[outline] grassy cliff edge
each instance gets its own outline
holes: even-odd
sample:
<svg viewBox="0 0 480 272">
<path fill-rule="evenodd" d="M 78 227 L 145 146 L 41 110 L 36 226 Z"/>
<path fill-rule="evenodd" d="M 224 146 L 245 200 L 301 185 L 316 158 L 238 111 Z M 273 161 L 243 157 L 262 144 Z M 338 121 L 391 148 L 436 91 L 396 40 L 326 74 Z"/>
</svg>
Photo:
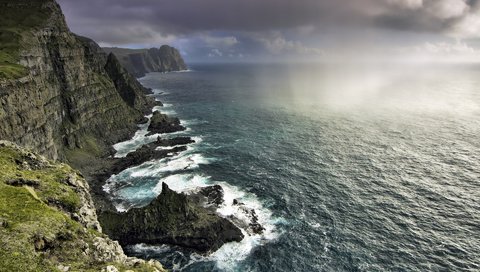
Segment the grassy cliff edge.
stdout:
<svg viewBox="0 0 480 272">
<path fill-rule="evenodd" d="M 88 184 L 79 173 L 65 164 L 54 163 L 42 157 L 8 142 L 0 141 L 0 200 L 0 268 L 4 271 L 164 271 L 160 263 L 153 261 L 147 261 L 126 257 L 117 242 L 111 240 L 105 235 L 101 231 L 89 193 Z"/>
</svg>

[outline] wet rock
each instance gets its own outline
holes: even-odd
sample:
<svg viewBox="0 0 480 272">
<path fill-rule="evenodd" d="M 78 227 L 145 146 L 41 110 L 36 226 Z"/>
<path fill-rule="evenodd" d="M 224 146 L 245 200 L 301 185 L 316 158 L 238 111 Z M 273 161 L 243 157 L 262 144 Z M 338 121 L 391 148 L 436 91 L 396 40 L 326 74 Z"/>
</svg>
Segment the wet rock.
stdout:
<svg viewBox="0 0 480 272">
<path fill-rule="evenodd" d="M 188 144 L 195 143 L 195 141 L 189 137 L 178 137 L 170 139 L 163 139 L 160 137 L 158 137 L 156 143 L 159 146 L 164 146 L 162 147 L 171 146 L 186 145 Z"/>
<path fill-rule="evenodd" d="M 150 120 L 151 122 L 148 128 L 149 133 L 147 136 L 149 135 L 167 133 L 171 133 L 185 130 L 185 127 L 182 126 L 179 119 L 175 117 L 171 117 L 167 115 L 163 114 L 158 111 L 155 111 L 152 116 Z"/>
<path fill-rule="evenodd" d="M 219 185 L 213 185 L 215 186 L 211 186 L 200 189 L 199 193 L 204 196 L 207 200 L 207 204 L 211 205 L 215 205 L 218 206 L 224 203 L 224 193 L 223 188 Z"/>
<path fill-rule="evenodd" d="M 169 189 L 169 188 L 164 182 L 162 185 L 162 193 L 151 203 L 145 207 L 132 209 L 125 213 L 105 212 L 100 215 L 100 220 L 105 231 L 108 235 L 117 240 L 123 245 L 129 245 L 141 243 L 154 244 L 167 244 L 176 245 L 193 249 L 200 252 L 208 252 L 216 250 L 226 243 L 236 241 L 240 241 L 244 238 L 241 230 L 228 220 L 219 216 L 196 204 L 186 195 L 177 193 Z"/>
<path fill-rule="evenodd" d="M 250 233 L 257 234 L 261 234 L 263 233 L 265 229 L 259 222 L 259 220 L 255 210 L 245 207 L 245 204 L 236 199 L 233 200 L 233 205 L 239 206 L 240 210 L 249 218 L 248 226 L 244 226 Z M 244 225 L 244 223 L 237 221 L 239 220 L 234 219 L 238 224 L 243 225 Z"/>
</svg>

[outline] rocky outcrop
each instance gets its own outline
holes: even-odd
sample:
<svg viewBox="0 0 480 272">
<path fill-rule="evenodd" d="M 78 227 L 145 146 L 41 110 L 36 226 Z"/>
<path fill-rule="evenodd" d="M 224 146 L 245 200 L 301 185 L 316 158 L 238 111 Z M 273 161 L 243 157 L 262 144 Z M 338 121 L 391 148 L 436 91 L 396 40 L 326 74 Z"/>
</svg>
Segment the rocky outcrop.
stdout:
<svg viewBox="0 0 480 272">
<path fill-rule="evenodd" d="M 99 217 L 106 232 L 111 237 L 119 241 L 124 245 L 128 245 L 140 243 L 157 244 L 171 244 L 194 249 L 201 252 L 208 252 L 216 250 L 226 242 L 241 241 L 244 237 L 240 229 L 229 221 L 211 212 L 204 208 L 194 204 L 187 195 L 177 193 L 169 189 L 167 185 L 163 182 L 161 194 L 151 203 L 145 207 L 132 209 L 125 213 L 105 212 Z"/>
<path fill-rule="evenodd" d="M 148 128 L 149 133 L 148 135 L 168 133 L 169 133 L 186 130 L 184 129 L 186 128 L 182 126 L 179 119 L 175 117 L 171 117 L 167 115 L 163 114 L 156 110 L 150 120 L 150 124 Z"/>
<path fill-rule="evenodd" d="M 112 53 L 117 56 L 117 57 L 120 62 L 129 72 L 137 77 L 143 77 L 146 73 L 153 72 L 167 72 L 187 70 L 188 68 L 178 50 L 167 45 L 163 45 L 159 48 L 143 49 L 108 48 L 102 48 L 108 53 Z"/>
<path fill-rule="evenodd" d="M 52 162 L 43 157 L 10 142 L 0 141 L 0 200 L 0 239 L 2 243 L 0 250 L 0 270 L 5 271 L 100 271 L 107 268 L 137 271 L 165 271 L 157 261 L 146 261 L 126 256 L 118 242 L 112 240 L 103 234 L 92 200 L 89 194 L 89 185 L 82 176 L 67 165 Z"/>
<path fill-rule="evenodd" d="M 172 146 L 177 146 L 191 144 L 196 142 L 189 137 L 177 137 L 170 139 L 163 139 L 160 137 L 158 137 L 156 143 L 159 146 L 165 147 Z"/>
<path fill-rule="evenodd" d="M 0 10 L 0 17 L 17 15 L 6 23 L 17 29 L 18 41 L 18 63 L 28 70 L 28 75 L 18 79 L 0 79 L 0 139 L 10 140 L 45 155 L 49 158 L 67 160 L 71 156 L 77 155 L 76 150 L 86 150 L 98 156 L 108 153 L 111 144 L 127 138 L 136 130 L 135 122 L 142 119 L 145 112 L 150 110 L 148 98 L 143 96 L 144 90 L 135 79 L 128 77 L 115 60 L 107 56 L 96 43 L 86 38 L 78 37 L 70 32 L 58 4 L 52 0 L 30 1 L 25 0 L 8 1 L 8 5 L 2 0 L 0 4 L 4 5 Z M 34 11 L 43 16 L 41 21 L 36 15 L 31 16 Z"/>
</svg>

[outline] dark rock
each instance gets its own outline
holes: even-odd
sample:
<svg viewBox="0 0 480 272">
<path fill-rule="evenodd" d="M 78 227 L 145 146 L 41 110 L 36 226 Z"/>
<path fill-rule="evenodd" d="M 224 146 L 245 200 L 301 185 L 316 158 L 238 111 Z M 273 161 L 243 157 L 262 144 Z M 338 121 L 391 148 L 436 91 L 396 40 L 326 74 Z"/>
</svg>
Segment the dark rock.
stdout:
<svg viewBox="0 0 480 272">
<path fill-rule="evenodd" d="M 7 180 L 6 183 L 8 185 L 18 187 L 24 186 L 28 186 L 36 188 L 36 187 L 40 186 L 40 182 L 37 180 L 33 180 L 21 178 L 17 178 L 19 179 L 15 179 Z"/>
<path fill-rule="evenodd" d="M 128 154 L 126 157 L 122 158 L 114 159 L 114 162 L 112 166 L 109 170 L 109 174 L 117 174 L 126 169 L 135 166 L 139 165 L 148 161 L 161 159 L 170 156 L 167 154 L 174 153 L 178 153 L 186 150 L 186 147 L 182 146 L 178 147 L 173 147 L 172 149 L 158 150 L 154 149 L 158 146 L 154 143 L 152 144 L 148 144 L 143 146 L 134 152 Z"/>
<path fill-rule="evenodd" d="M 2 218 L 0 218 L 0 228 L 8 228 L 10 224 L 9 223 L 6 219 Z"/>
<path fill-rule="evenodd" d="M 195 143 L 196 142 L 189 137 L 178 137 L 171 139 L 161 139 L 161 137 L 158 137 L 156 143 L 159 146 L 172 146 L 185 145 L 193 143 Z"/>
<path fill-rule="evenodd" d="M 163 114 L 158 111 L 155 111 L 151 119 L 150 118 L 151 122 L 148 129 L 149 133 L 148 135 L 158 134 L 165 133 L 169 133 L 186 130 L 184 129 L 186 128 L 182 126 L 179 119 L 174 117 L 170 117 L 167 115 Z"/>
<path fill-rule="evenodd" d="M 216 205 L 218 206 L 224 203 L 224 193 L 223 188 L 219 185 L 215 185 L 213 186 L 205 187 L 200 189 L 199 194 L 203 195 L 207 200 L 207 204 L 210 205 Z"/>
<path fill-rule="evenodd" d="M 144 124 L 148 123 L 149 119 L 147 117 L 143 116 L 142 118 L 137 121 L 137 124 Z"/>
<path fill-rule="evenodd" d="M 125 213 L 108 212 L 104 212 L 99 215 L 104 231 L 111 237 L 117 240 L 123 245 L 130 245 L 139 243 L 156 244 L 167 244 L 176 245 L 193 249 L 200 252 L 208 252 L 216 250 L 221 247 L 224 243 L 236 241 L 237 242 L 241 241 L 244 237 L 240 229 L 228 220 L 208 211 L 208 210 L 193 203 L 187 195 L 177 193 L 169 189 L 167 185 L 163 182 L 162 187 L 162 193 L 151 203 L 145 207 L 132 209 Z"/>
<path fill-rule="evenodd" d="M 241 202 L 234 198 L 233 203 L 235 205 L 240 206 L 240 208 L 250 220 L 250 221 L 247 226 L 243 226 L 250 232 L 254 234 L 262 234 L 265 229 L 258 221 L 258 217 L 254 209 L 250 209 L 246 208 L 244 203 Z M 233 218 L 234 221 L 239 222 L 237 223 L 241 225 L 244 223 L 238 221 Z"/>
</svg>

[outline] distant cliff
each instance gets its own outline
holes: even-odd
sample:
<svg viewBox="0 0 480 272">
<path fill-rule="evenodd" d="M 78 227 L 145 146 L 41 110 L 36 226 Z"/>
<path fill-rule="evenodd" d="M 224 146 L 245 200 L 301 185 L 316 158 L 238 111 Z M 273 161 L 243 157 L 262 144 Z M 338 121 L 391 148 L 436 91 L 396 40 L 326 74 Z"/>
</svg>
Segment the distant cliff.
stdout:
<svg viewBox="0 0 480 272">
<path fill-rule="evenodd" d="M 143 49 L 108 48 L 102 48 L 107 53 L 112 53 L 117 57 L 120 62 L 129 72 L 137 77 L 143 77 L 146 73 L 153 72 L 167 72 L 187 70 L 188 68 L 178 50 L 167 45 L 164 45 L 159 48 Z"/>
<path fill-rule="evenodd" d="M 127 138 L 137 129 L 135 122 L 142 120 L 144 113 L 150 110 L 154 101 L 144 95 L 145 90 L 134 78 L 123 69 L 114 56 L 109 56 L 92 40 L 74 35 L 69 30 L 59 6 L 54 0 L 18 1 L 0 0 L 0 105 L 0 139 L 13 141 L 18 144 L 32 149 L 52 159 L 68 160 L 70 156 L 78 156 L 78 150 L 88 150 L 89 154 L 100 155 L 108 152 L 111 144 Z"/>
</svg>

